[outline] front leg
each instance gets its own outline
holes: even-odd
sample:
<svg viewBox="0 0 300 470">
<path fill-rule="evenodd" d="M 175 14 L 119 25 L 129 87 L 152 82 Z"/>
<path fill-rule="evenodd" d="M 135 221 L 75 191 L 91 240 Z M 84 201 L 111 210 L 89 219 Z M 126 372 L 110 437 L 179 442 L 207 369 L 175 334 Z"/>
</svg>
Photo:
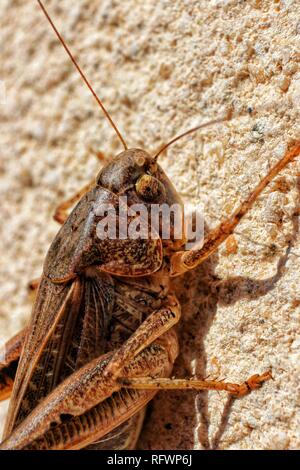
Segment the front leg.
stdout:
<svg viewBox="0 0 300 470">
<path fill-rule="evenodd" d="M 81 197 L 93 188 L 95 184 L 94 180 L 91 181 L 91 182 L 87 184 L 78 191 L 72 196 L 68 199 L 60 204 L 56 209 L 53 217 L 55 221 L 56 221 L 60 224 L 64 224 L 64 223 L 68 217 L 68 211 L 75 203 L 79 201 Z"/>
<path fill-rule="evenodd" d="M 72 196 L 68 199 L 60 204 L 56 209 L 53 217 L 59 224 L 63 224 L 66 220 L 68 216 L 68 211 L 85 193 L 89 191 L 94 187 L 95 183 L 94 179 L 79 190 Z M 102 163 L 106 163 L 109 161 L 109 157 L 108 157 L 101 152 L 100 151 L 96 151 L 91 148 L 88 148 L 98 160 Z"/>
<path fill-rule="evenodd" d="M 196 246 L 193 250 L 177 252 L 171 256 L 171 268 L 170 273 L 172 277 L 182 274 L 187 271 L 194 269 L 204 261 L 217 250 L 220 245 L 230 236 L 243 217 L 251 208 L 261 193 L 272 180 L 277 176 L 280 171 L 284 168 L 300 154 L 300 143 L 298 143 L 276 164 L 271 169 L 267 175 L 263 178 L 254 190 L 233 214 L 219 225 L 216 229 L 212 230 L 205 239 L 202 247 L 198 249 Z"/>
</svg>

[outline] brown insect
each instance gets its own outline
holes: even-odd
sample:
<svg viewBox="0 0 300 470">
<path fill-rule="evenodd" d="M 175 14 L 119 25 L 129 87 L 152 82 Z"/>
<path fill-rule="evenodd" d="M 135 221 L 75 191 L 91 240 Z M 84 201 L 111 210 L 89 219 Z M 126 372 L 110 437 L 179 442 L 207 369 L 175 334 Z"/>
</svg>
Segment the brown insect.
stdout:
<svg viewBox="0 0 300 470">
<path fill-rule="evenodd" d="M 252 377 L 240 384 L 228 383 L 224 381 L 170 378 L 174 362 L 178 354 L 178 343 L 174 327 L 180 318 L 180 306 L 170 286 L 170 279 L 195 268 L 218 249 L 219 245 L 228 239 L 242 218 L 250 209 L 259 195 L 275 176 L 300 153 L 300 142 L 296 145 L 274 166 L 237 210 L 206 237 L 202 247 L 184 251 L 185 235 L 179 240 L 174 237 L 174 224 L 169 239 L 163 239 L 160 232 L 158 237 L 102 239 L 97 236 L 97 225 L 103 219 L 98 210 L 108 202 L 120 213 L 119 196 L 127 196 L 128 209 L 136 202 L 143 203 L 150 210 L 150 205 L 158 202 L 168 204 L 181 203 L 178 194 L 157 162 L 158 156 L 176 140 L 204 126 L 198 126 L 174 138 L 153 157 L 142 149 L 128 149 L 123 138 L 61 37 L 41 2 L 37 0 L 71 59 L 116 132 L 125 149 L 101 170 L 96 180 L 58 208 L 54 218 L 63 224 L 47 254 L 30 323 L 27 328 L 7 343 L 2 350 L 0 368 L 0 400 L 12 395 L 1 449 L 134 449 L 142 424 L 146 405 L 160 389 L 224 390 L 237 397 L 241 397 L 258 388 L 271 377 L 270 371 Z M 66 211 L 79 199 L 78 203 L 68 217 Z"/>
</svg>

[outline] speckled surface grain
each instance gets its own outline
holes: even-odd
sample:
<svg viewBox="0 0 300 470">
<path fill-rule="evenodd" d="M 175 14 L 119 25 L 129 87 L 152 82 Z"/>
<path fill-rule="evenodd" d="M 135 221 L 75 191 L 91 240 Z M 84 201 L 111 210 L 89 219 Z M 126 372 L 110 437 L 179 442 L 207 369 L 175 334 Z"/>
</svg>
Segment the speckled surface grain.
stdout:
<svg viewBox="0 0 300 470">
<path fill-rule="evenodd" d="M 207 129 L 171 148 L 160 161 L 185 200 L 204 204 L 207 229 L 211 228 L 231 211 L 294 141 L 300 138 L 299 104 L 300 100 L 300 6 L 298 1 L 229 1 L 79 0 L 75 2 L 45 1 L 55 21 L 130 145 L 152 151 L 175 134 L 204 121 L 228 114 L 234 116 L 230 122 Z M 139 443 L 139 448 L 164 449 L 216 448 L 225 449 L 295 449 L 300 447 L 299 422 L 299 322 L 300 240 L 298 230 L 299 187 L 297 183 L 300 161 L 290 165 L 263 194 L 237 230 L 233 239 L 199 269 L 176 282 L 184 315 L 179 328 L 181 353 L 173 373 L 177 376 L 209 375 L 239 382 L 272 366 L 274 378 L 260 390 L 241 400 L 229 401 L 226 395 L 214 393 L 162 392 L 150 406 Z M 29 316 L 31 307 L 26 288 L 27 281 L 39 275 L 46 250 L 58 227 L 51 219 L 56 205 L 97 174 L 99 165 L 91 150 L 113 155 L 121 150 L 119 143 L 84 86 L 34 1 L 0 0 L 1 36 L 0 185 L 1 197 L 0 340 L 4 341 L 21 327 Z M 1 424 L 7 404 L 1 405 Z M 6 99 L 2 96 L 5 83 Z"/>
</svg>

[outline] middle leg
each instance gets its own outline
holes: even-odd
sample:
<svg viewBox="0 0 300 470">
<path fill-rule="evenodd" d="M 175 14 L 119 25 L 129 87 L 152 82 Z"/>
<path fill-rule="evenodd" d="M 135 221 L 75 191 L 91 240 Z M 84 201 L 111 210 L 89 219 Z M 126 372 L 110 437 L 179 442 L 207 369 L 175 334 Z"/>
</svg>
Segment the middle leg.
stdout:
<svg viewBox="0 0 300 470">
<path fill-rule="evenodd" d="M 0 348 L 0 401 L 4 400 L 9 398 L 12 390 L 13 384 L 18 363 L 25 339 L 27 330 L 23 329 Z"/>
<path fill-rule="evenodd" d="M 267 371 L 261 375 L 257 374 L 250 377 L 245 381 L 240 384 L 220 381 L 208 380 L 185 379 L 153 378 L 149 377 L 127 378 L 119 378 L 118 381 L 122 387 L 126 388 L 146 390 L 182 390 L 191 389 L 200 391 L 201 390 L 208 390 L 225 391 L 236 397 L 241 397 L 247 395 L 252 391 L 261 387 L 262 383 L 272 378 L 271 371 Z"/>
</svg>

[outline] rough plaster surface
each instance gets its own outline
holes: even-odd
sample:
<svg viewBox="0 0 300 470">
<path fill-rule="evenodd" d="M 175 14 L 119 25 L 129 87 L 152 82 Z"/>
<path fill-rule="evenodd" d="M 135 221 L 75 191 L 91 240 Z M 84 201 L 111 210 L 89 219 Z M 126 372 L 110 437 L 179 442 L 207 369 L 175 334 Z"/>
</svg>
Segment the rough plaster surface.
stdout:
<svg viewBox="0 0 300 470">
<path fill-rule="evenodd" d="M 300 95 L 300 6 L 298 1 L 146 0 L 80 0 L 74 1 L 45 1 L 54 19 L 130 145 L 152 151 L 179 132 L 204 121 L 229 114 L 233 117 L 232 121 L 208 129 L 173 146 L 160 161 L 186 201 L 204 204 L 207 229 L 226 217 L 284 152 L 288 145 L 300 137 L 299 105 Z M 264 192 L 229 242 L 203 266 L 176 283 L 183 309 L 183 317 L 179 328 L 181 351 L 173 373 L 180 378 L 194 374 L 224 377 L 231 381 L 242 381 L 249 375 L 272 367 L 274 378 L 260 390 L 243 399 L 232 401 L 223 393 L 161 392 L 150 406 L 139 443 L 139 448 L 164 449 L 218 448 L 223 449 L 295 449 L 300 447 L 299 420 L 299 324 L 300 240 L 298 230 L 299 189 L 297 184 L 300 162 L 295 162 Z M 121 150 L 119 143 L 84 86 L 34 1 L 0 0 L 1 35 L 0 186 L 1 196 L 0 341 L 7 339 L 22 326 L 30 314 L 31 304 L 26 287 L 27 281 L 39 275 L 46 250 L 58 227 L 51 218 L 56 205 L 97 174 L 99 166 L 91 150 L 113 155 Z M 7 405 L 1 405 L 1 423 Z"/>
</svg>

